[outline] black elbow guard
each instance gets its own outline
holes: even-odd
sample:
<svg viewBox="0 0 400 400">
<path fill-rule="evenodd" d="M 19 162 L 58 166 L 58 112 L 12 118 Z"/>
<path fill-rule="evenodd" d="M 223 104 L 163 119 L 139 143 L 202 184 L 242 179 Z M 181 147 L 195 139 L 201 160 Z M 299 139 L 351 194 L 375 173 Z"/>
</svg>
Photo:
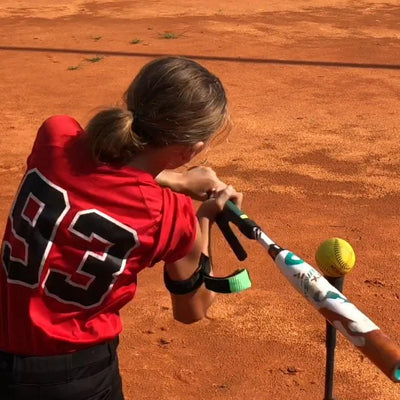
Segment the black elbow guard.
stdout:
<svg viewBox="0 0 400 400">
<path fill-rule="evenodd" d="M 204 282 L 207 289 L 218 293 L 238 293 L 251 287 L 251 281 L 247 269 L 239 269 L 229 276 L 223 277 L 216 277 L 210 276 L 211 268 L 211 263 L 209 257 L 203 254 L 202 253 L 199 262 L 199 266 L 191 278 L 181 281 L 175 281 L 171 280 L 164 266 L 164 281 L 167 288 L 172 294 L 183 295 L 191 292 L 199 288 Z"/>
<path fill-rule="evenodd" d="M 209 259 L 206 255 L 202 254 L 199 261 L 199 266 L 192 276 L 189 279 L 180 281 L 173 281 L 169 276 L 164 266 L 164 282 L 166 287 L 172 294 L 179 295 L 183 295 L 191 292 L 199 288 L 203 284 L 204 280 L 204 275 L 209 275 L 211 271 L 211 264 Z"/>
</svg>

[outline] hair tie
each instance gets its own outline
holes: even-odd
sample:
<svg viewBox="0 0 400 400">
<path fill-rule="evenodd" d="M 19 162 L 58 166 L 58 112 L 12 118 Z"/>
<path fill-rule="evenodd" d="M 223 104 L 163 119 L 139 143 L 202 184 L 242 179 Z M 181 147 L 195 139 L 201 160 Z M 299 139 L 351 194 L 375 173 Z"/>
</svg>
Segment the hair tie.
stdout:
<svg viewBox="0 0 400 400">
<path fill-rule="evenodd" d="M 135 122 L 137 118 L 135 114 L 135 111 L 133 110 L 128 109 L 127 111 L 130 112 L 130 113 L 132 117 L 131 130 L 136 133 L 135 130 Z"/>
</svg>

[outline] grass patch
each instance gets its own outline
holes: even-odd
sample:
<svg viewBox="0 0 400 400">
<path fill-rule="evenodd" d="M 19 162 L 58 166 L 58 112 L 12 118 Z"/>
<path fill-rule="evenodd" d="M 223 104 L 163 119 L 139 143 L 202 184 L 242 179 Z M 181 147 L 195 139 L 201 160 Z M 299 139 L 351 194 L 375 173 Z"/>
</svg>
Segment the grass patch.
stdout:
<svg viewBox="0 0 400 400">
<path fill-rule="evenodd" d="M 70 66 L 66 69 L 69 71 L 72 71 L 77 70 L 81 68 L 81 65 L 76 65 L 78 66 Z"/>
<path fill-rule="evenodd" d="M 130 44 L 134 44 L 132 45 L 142 43 L 142 40 L 138 39 L 134 39 L 130 41 Z"/>
<path fill-rule="evenodd" d="M 92 63 L 96 63 L 99 62 L 105 58 L 102 56 L 95 56 L 97 57 L 87 58 L 85 60 Z"/>
<path fill-rule="evenodd" d="M 160 34 L 160 38 L 169 40 L 173 39 L 177 39 L 179 36 L 179 35 L 172 32 L 165 32 L 162 34 Z"/>
</svg>

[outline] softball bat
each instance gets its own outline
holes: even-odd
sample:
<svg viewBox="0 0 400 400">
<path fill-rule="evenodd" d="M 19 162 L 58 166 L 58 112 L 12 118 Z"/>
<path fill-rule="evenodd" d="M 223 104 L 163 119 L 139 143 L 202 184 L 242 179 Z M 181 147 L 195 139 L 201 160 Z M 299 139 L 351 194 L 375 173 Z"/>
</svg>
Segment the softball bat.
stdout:
<svg viewBox="0 0 400 400">
<path fill-rule="evenodd" d="M 292 252 L 280 247 L 262 231 L 260 227 L 230 201 L 226 205 L 223 212 L 225 218 L 236 225 L 245 236 L 251 239 L 256 240 L 266 249 L 280 271 L 297 291 L 305 297 L 311 305 L 321 313 L 326 320 L 340 332 L 380 369 L 388 377 L 394 382 L 400 382 L 400 347 L 381 331 L 379 327 L 363 313 L 315 269 Z"/>
</svg>

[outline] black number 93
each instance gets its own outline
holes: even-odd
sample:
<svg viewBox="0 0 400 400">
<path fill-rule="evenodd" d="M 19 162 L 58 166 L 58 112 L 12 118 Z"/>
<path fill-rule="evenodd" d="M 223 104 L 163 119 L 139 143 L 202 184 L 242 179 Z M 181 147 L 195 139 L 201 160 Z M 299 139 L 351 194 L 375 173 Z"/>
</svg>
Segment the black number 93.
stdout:
<svg viewBox="0 0 400 400">
<path fill-rule="evenodd" d="M 74 217 L 69 229 L 72 234 L 82 239 L 86 245 L 86 251 L 74 267 L 73 273 L 85 277 L 87 284 L 79 283 L 73 280 L 71 275 L 50 266 L 45 278 L 42 276 L 45 263 L 54 242 L 59 225 L 70 210 L 70 206 L 67 192 L 44 177 L 36 168 L 26 174 L 12 208 L 10 216 L 11 222 L 12 236 L 9 241 L 4 241 L 2 251 L 2 262 L 9 282 L 35 288 L 42 284 L 47 295 L 52 297 L 63 303 L 70 303 L 85 308 L 93 307 L 101 303 L 112 287 L 118 275 L 122 273 L 126 265 L 127 258 L 132 250 L 137 247 L 139 243 L 136 231 L 130 228 L 107 215 L 95 209 L 79 211 Z M 90 250 L 93 238 L 105 243 L 106 249 L 102 255 Z"/>
</svg>

